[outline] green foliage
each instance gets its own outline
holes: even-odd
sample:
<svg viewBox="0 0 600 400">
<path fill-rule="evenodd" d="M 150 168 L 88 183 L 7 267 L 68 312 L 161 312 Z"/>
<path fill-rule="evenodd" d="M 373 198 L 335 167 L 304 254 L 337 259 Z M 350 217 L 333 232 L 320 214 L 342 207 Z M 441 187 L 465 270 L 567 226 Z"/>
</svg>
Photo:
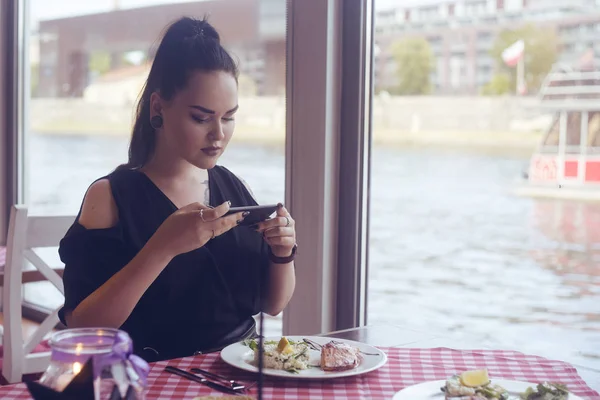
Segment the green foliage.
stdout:
<svg viewBox="0 0 600 400">
<path fill-rule="evenodd" d="M 511 79 L 509 75 L 505 73 L 500 73 L 494 75 L 492 79 L 488 84 L 484 86 L 482 90 L 482 94 L 488 96 L 496 96 L 506 94 L 510 92 L 513 88 L 511 85 Z"/>
<path fill-rule="evenodd" d="M 553 64 L 557 61 L 559 46 L 559 40 L 554 30 L 549 28 L 539 27 L 533 24 L 528 24 L 519 28 L 501 31 L 498 36 L 490 52 L 496 63 L 497 71 L 500 74 L 504 74 L 510 78 L 510 91 L 514 93 L 516 86 L 516 68 L 507 67 L 501 57 L 502 51 L 514 43 L 519 40 L 523 40 L 525 45 L 524 52 L 525 72 L 525 76 L 528 92 L 532 93 L 538 91 L 545 77 L 551 69 Z"/>
<path fill-rule="evenodd" d="M 109 52 L 103 51 L 98 51 L 91 53 L 88 66 L 91 72 L 95 73 L 98 75 L 102 75 L 107 72 L 111 70 L 111 56 Z"/>
<path fill-rule="evenodd" d="M 398 82 L 398 86 L 392 89 L 393 94 L 406 95 L 420 95 L 430 93 L 431 89 L 430 74 L 433 68 L 434 62 L 433 54 L 430 46 L 426 39 L 421 37 L 413 37 L 400 40 L 392 45 L 392 53 L 397 65 Z"/>
</svg>

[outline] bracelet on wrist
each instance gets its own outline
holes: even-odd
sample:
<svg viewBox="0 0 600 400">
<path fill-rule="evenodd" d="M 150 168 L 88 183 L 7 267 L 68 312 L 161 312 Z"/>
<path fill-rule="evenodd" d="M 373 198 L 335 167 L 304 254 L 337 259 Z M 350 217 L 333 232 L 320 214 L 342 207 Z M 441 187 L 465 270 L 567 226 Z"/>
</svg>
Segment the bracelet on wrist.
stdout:
<svg viewBox="0 0 600 400">
<path fill-rule="evenodd" d="M 272 263 L 279 264 L 287 264 L 295 260 L 297 249 L 297 244 L 295 244 L 292 249 L 292 251 L 290 255 L 286 257 L 281 257 L 274 255 L 271 249 L 269 247 L 269 259 Z"/>
</svg>

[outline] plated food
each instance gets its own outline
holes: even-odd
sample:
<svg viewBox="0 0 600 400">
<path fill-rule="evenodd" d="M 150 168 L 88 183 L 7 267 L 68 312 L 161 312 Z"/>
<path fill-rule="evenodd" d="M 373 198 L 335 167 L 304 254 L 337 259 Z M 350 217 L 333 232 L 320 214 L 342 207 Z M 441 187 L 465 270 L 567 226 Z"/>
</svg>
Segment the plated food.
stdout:
<svg viewBox="0 0 600 400">
<path fill-rule="evenodd" d="M 321 351 L 321 368 L 325 371 L 343 371 L 355 368 L 360 364 L 361 358 L 361 354 L 358 348 L 343 342 L 332 341 L 322 346 Z"/>
<path fill-rule="evenodd" d="M 319 336 L 278 336 L 264 338 L 263 375 L 284 378 L 306 380 L 316 379 L 321 380 L 362 375 L 378 369 L 387 363 L 387 355 L 382 350 L 370 345 L 346 339 L 335 339 Z M 258 372 L 258 340 L 254 339 L 231 344 L 223 349 L 220 353 L 221 359 L 226 363 L 237 368 L 254 373 Z"/>
<path fill-rule="evenodd" d="M 554 383 L 546 382 L 537 385 L 535 389 L 530 387 L 521 395 L 521 399 L 526 400 L 567 400 L 569 397 L 569 392 L 566 387 L 566 386 Z"/>
<path fill-rule="evenodd" d="M 486 369 L 469 371 L 449 377 L 446 381 L 446 385 L 441 389 L 445 394 L 446 400 L 484 400 L 488 399 L 503 400 L 509 400 L 510 396 L 507 390 L 497 384 L 493 384 L 489 378 L 488 373 Z"/>
<path fill-rule="evenodd" d="M 358 348 L 347 343 L 332 340 L 323 345 L 318 345 L 308 340 L 298 341 L 294 341 L 283 336 L 279 341 L 270 340 L 263 343 L 264 350 L 263 355 L 264 368 L 283 370 L 294 373 L 311 368 L 320 368 L 324 371 L 345 371 L 355 368 L 360 364 L 361 356 Z M 258 341 L 254 339 L 245 342 L 254 352 L 253 364 L 257 365 L 259 356 L 258 345 Z M 309 354 L 311 350 L 320 352 L 320 362 L 315 364 L 311 364 Z"/>
<path fill-rule="evenodd" d="M 301 370 L 309 369 L 309 348 L 307 344 L 303 342 L 297 342 L 283 337 L 278 341 L 266 341 L 262 344 L 264 348 L 263 355 L 264 368 L 269 368 L 279 370 L 284 370 L 292 373 L 296 373 Z M 254 356 L 253 361 L 254 365 L 258 365 L 258 358 L 259 356 L 257 340 L 250 340 L 246 342 L 254 352 Z"/>
<path fill-rule="evenodd" d="M 516 397 L 502 386 L 491 381 L 486 369 L 480 370 L 473 370 L 454 375 L 448 378 L 445 385 L 441 389 L 445 394 L 445 400 L 510 400 L 514 399 L 531 400 L 567 400 L 569 397 L 569 393 L 565 386 L 546 382 L 537 385 L 536 389 L 528 387 L 525 392 L 521 393 Z"/>
</svg>

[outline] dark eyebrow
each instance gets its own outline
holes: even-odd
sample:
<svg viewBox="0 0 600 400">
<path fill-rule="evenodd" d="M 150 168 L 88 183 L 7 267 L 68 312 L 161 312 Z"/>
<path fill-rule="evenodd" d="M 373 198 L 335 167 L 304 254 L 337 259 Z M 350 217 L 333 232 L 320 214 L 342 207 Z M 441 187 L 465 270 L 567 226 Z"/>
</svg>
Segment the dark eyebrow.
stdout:
<svg viewBox="0 0 600 400">
<path fill-rule="evenodd" d="M 196 109 L 209 114 L 215 114 L 215 111 L 209 109 L 198 105 L 191 105 L 188 107 Z M 230 110 L 229 110 L 224 114 L 230 114 L 238 110 L 239 106 L 240 105 L 236 105 L 235 107 Z"/>
</svg>

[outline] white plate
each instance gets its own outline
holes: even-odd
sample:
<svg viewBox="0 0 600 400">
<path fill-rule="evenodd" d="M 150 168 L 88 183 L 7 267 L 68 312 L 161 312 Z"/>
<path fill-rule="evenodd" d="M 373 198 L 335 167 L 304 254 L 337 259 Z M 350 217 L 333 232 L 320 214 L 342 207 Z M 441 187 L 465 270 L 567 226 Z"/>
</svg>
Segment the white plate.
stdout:
<svg viewBox="0 0 600 400">
<path fill-rule="evenodd" d="M 315 367 L 300 371 L 296 374 L 280 370 L 268 369 L 264 369 L 264 375 L 282 377 L 292 379 L 328 379 L 352 376 L 364 374 L 375 370 L 384 365 L 387 361 L 387 355 L 380 350 L 372 346 L 357 342 L 348 340 L 323 337 L 309 336 L 285 336 L 292 341 L 301 341 L 306 338 L 323 345 L 333 340 L 346 343 L 358 348 L 363 352 L 376 354 L 378 355 L 364 355 L 360 364 L 354 369 L 343 371 L 324 371 L 317 367 Z M 235 343 L 228 346 L 221 351 L 221 358 L 227 363 L 240 369 L 252 372 L 258 372 L 258 368 L 251 364 L 254 356 L 253 351 L 242 343 Z M 320 351 L 309 350 L 310 365 L 316 365 L 320 363 Z M 264 339 L 279 341 L 281 337 L 272 337 Z"/>
<path fill-rule="evenodd" d="M 442 400 L 445 398 L 443 392 L 441 392 L 440 388 L 445 385 L 446 380 L 441 380 L 437 381 L 430 381 L 408 387 L 395 394 L 392 400 Z M 510 400 L 516 400 L 520 398 L 519 394 L 524 392 L 529 387 L 534 387 L 538 384 L 509 380 L 491 379 L 492 383 L 500 385 L 508 391 L 513 396 Z M 573 394 L 569 394 L 569 400 L 584 400 Z"/>
</svg>

